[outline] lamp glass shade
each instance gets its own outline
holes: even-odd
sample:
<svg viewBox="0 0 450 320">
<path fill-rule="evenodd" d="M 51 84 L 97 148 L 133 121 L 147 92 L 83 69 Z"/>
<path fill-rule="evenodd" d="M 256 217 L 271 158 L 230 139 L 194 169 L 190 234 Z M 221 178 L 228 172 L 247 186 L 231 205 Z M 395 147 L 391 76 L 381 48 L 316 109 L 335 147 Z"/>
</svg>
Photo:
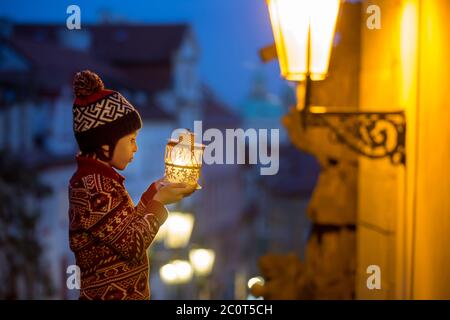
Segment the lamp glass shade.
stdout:
<svg viewBox="0 0 450 320">
<path fill-rule="evenodd" d="M 340 5 L 340 0 L 316 0 L 311 1 L 310 18 L 310 62 L 309 69 L 312 80 L 324 80 L 328 72 L 328 69 L 334 37 L 336 24 Z"/>
<path fill-rule="evenodd" d="M 303 81 L 309 73 L 312 80 L 321 80 L 325 78 L 327 74 L 336 24 L 340 6 L 340 0 L 267 0 L 268 7 L 281 73 L 285 79 L 293 81 Z"/>
</svg>

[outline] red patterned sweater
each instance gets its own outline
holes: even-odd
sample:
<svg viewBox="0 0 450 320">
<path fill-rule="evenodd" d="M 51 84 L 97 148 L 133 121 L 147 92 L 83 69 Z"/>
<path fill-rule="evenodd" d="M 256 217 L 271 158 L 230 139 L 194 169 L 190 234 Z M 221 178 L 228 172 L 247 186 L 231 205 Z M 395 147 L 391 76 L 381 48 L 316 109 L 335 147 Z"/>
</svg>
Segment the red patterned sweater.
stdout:
<svg viewBox="0 0 450 320">
<path fill-rule="evenodd" d="M 157 188 L 153 184 L 144 194 L 136 207 L 124 186 L 124 177 L 119 174 L 111 167 L 91 158 L 77 156 L 78 169 L 70 180 L 69 191 L 69 230 L 70 248 L 74 252 L 77 264 L 81 272 L 81 278 L 80 299 L 150 299 L 148 258 L 146 252 L 160 227 L 167 218 L 168 212 L 160 202 L 152 200 Z"/>
</svg>

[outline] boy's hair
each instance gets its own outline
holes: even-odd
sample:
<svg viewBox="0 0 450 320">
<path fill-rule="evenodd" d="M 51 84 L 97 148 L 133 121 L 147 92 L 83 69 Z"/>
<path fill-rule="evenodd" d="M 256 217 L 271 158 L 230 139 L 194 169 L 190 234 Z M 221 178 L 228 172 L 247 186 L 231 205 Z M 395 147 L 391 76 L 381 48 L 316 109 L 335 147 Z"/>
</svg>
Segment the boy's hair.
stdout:
<svg viewBox="0 0 450 320">
<path fill-rule="evenodd" d="M 130 103 L 118 92 L 105 89 L 103 82 L 98 75 L 91 71 L 87 70 L 76 73 L 74 78 L 73 87 L 76 98 L 73 107 L 73 126 L 74 132 L 81 154 L 89 156 L 95 155 L 104 162 L 112 159 L 113 153 L 118 140 L 142 127 L 142 120 L 136 108 Z M 101 146 L 108 145 L 110 149 L 107 156 Z"/>
<path fill-rule="evenodd" d="M 103 161 L 108 161 L 112 160 L 113 155 L 115 147 L 117 143 L 117 142 L 113 144 L 108 144 L 106 145 L 110 148 L 108 150 L 108 154 L 106 154 L 106 150 L 103 149 L 102 146 L 98 147 L 93 150 L 80 150 L 80 154 L 81 156 L 92 157 L 96 156 L 95 157 Z"/>
</svg>

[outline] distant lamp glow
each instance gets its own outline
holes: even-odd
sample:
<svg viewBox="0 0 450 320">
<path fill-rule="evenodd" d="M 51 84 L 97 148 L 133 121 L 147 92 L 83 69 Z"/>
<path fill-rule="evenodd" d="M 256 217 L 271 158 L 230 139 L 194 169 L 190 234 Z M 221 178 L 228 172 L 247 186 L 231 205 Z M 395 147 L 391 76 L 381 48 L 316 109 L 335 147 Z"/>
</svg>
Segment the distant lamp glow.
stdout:
<svg viewBox="0 0 450 320">
<path fill-rule="evenodd" d="M 250 279 L 249 278 L 248 284 L 248 288 L 250 289 L 256 284 L 264 285 L 264 279 L 261 277 L 254 277 Z"/>
<path fill-rule="evenodd" d="M 169 264 L 163 265 L 160 269 L 160 276 L 163 282 L 167 284 L 175 284 L 177 281 L 177 274 L 175 266 L 173 266 L 170 262 Z"/>
<path fill-rule="evenodd" d="M 195 134 L 187 130 L 179 134 L 178 140 L 170 139 L 166 146 L 165 157 L 165 177 L 169 182 L 176 183 L 184 183 L 199 187 L 198 182 L 200 176 L 202 164 L 202 159 L 205 145 L 195 143 Z"/>
<path fill-rule="evenodd" d="M 187 261 L 181 260 L 174 260 L 160 268 L 160 276 L 164 283 L 169 284 L 181 284 L 189 282 L 192 278 L 193 272 L 191 265 Z"/>
<path fill-rule="evenodd" d="M 312 80 L 323 80 L 327 75 L 335 29 L 340 6 L 340 0 L 267 0 L 267 3 L 278 57 L 282 76 L 287 80 L 296 81 L 303 81 L 309 75 Z"/>
<path fill-rule="evenodd" d="M 202 276 L 207 276 L 211 273 L 213 266 L 215 258 L 215 252 L 210 249 L 192 249 L 189 253 L 189 258 L 192 265 L 194 269 L 195 274 Z"/>
<path fill-rule="evenodd" d="M 192 278 L 193 274 L 193 270 L 191 265 L 187 261 L 181 260 L 175 260 L 171 263 L 175 268 L 175 269 L 177 276 L 177 282 L 180 283 L 185 283 L 189 282 Z"/>
<path fill-rule="evenodd" d="M 172 212 L 165 223 L 166 225 L 166 234 L 164 239 L 164 243 L 166 247 L 171 248 L 181 248 L 186 246 L 189 241 L 191 234 L 194 222 L 194 217 L 191 213 L 176 212 Z"/>
</svg>

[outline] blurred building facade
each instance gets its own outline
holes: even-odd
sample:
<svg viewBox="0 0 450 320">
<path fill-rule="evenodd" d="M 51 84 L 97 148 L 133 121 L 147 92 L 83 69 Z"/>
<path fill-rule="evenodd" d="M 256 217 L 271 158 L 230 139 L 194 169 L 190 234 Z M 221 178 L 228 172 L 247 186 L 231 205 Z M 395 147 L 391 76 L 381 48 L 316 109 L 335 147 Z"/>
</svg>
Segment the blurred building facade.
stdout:
<svg viewBox="0 0 450 320">
<path fill-rule="evenodd" d="M 449 299 L 450 257 L 447 249 L 450 207 L 447 195 L 449 190 L 449 110 L 446 103 L 449 86 L 450 63 L 449 28 L 450 3 L 446 1 L 407 0 L 399 1 L 379 0 L 344 3 L 337 29 L 328 78 L 322 82 L 312 84 L 312 105 L 332 107 L 356 107 L 364 111 L 385 111 L 404 110 L 407 124 L 406 145 L 406 165 L 395 165 L 388 159 L 374 160 L 353 154 L 345 146 L 331 142 L 326 128 L 302 130 L 294 113 L 287 116 L 285 123 L 290 133 L 291 141 L 299 148 L 315 154 L 322 166 L 319 181 L 308 209 L 313 221 L 354 226 L 339 233 L 335 227 L 323 235 L 322 240 L 308 243 L 306 263 L 316 271 L 309 275 L 315 284 L 315 293 L 324 298 L 389 299 Z M 381 28 L 370 28 L 370 5 L 379 7 L 381 15 Z M 382 286 L 376 288 L 369 285 L 378 276 Z M 332 286 L 329 280 L 342 279 L 343 286 Z M 381 272 L 374 273 L 374 267 Z"/>
<path fill-rule="evenodd" d="M 43 269 L 48 271 L 53 289 L 52 293 L 35 292 L 34 298 L 55 299 L 73 299 L 78 297 L 78 290 L 69 290 L 66 284 L 68 278 L 67 267 L 76 263 L 68 244 L 68 201 L 67 188 L 69 179 L 76 169 L 75 156 L 78 152 L 72 129 L 72 112 L 73 96 L 71 84 L 73 76 L 79 70 L 90 69 L 97 72 L 105 82 L 106 87 L 120 91 L 140 111 L 144 124 L 138 136 L 138 151 L 132 164 L 122 173 L 126 178 L 126 186 L 135 203 L 150 183 L 164 174 L 164 152 L 166 142 L 175 128 L 193 128 L 194 120 L 202 120 L 202 133 L 209 129 L 218 130 L 225 138 L 227 129 L 279 129 L 281 138 L 279 175 L 272 177 L 260 176 L 258 165 L 222 164 L 204 165 L 200 183 L 203 189 L 169 209 L 191 212 L 196 217 L 190 245 L 215 249 L 216 261 L 209 281 L 210 297 L 218 299 L 246 299 L 248 294 L 247 280 L 259 274 L 257 263 L 260 256 L 268 252 L 292 252 L 301 257 L 309 226 L 305 213 L 306 203 L 315 182 L 317 167 L 312 158 L 295 150 L 289 142 L 280 121 L 281 116 L 293 102 L 292 95 L 286 94 L 282 101 L 268 94 L 262 75 L 256 75 L 251 91 L 241 107 L 242 113 L 238 114 L 219 100 L 214 93 L 199 77 L 197 67 L 201 54 L 194 33 L 188 25 L 136 25 L 117 23 L 83 26 L 82 30 L 70 31 L 61 26 L 48 24 L 14 24 L 3 20 L 2 34 L 0 42 L 0 150 L 20 160 L 35 173 L 52 191 L 51 195 L 34 203 L 41 213 L 37 236 L 44 250 L 42 257 Z M 156 299 L 194 299 L 197 293 L 194 283 L 177 288 L 168 287 L 160 279 L 158 269 L 173 256 L 163 245 L 156 244 L 150 248 L 152 297 Z"/>
<path fill-rule="evenodd" d="M 139 150 L 132 165 L 124 171 L 127 188 L 135 203 L 150 183 L 164 174 L 164 155 L 165 145 L 173 130 L 180 127 L 193 129 L 193 121 L 205 119 L 206 124 L 215 127 L 237 126 L 239 119 L 217 100 L 211 90 L 202 84 L 197 73 L 197 64 L 200 54 L 194 35 L 188 25 L 136 25 L 122 24 L 85 26 L 82 30 L 73 32 L 56 25 L 16 25 L 3 22 L 5 26 L 1 41 L 0 80 L 1 84 L 0 149 L 23 160 L 25 164 L 37 172 L 43 182 L 52 189 L 52 195 L 38 203 L 42 215 L 38 233 L 45 251 L 45 269 L 50 270 L 55 290 L 52 296 L 39 298 L 77 298 L 77 290 L 68 290 L 65 282 L 67 278 L 66 269 L 75 262 L 68 245 L 67 192 L 68 181 L 76 169 L 75 158 L 77 147 L 72 131 L 72 102 L 71 81 L 76 71 L 90 69 L 99 73 L 107 86 L 123 93 L 140 111 L 144 125 L 138 137 Z M 205 190 L 180 204 L 180 210 L 191 210 L 197 217 L 199 233 L 215 232 L 223 225 L 222 221 L 238 219 L 240 211 L 240 178 L 238 166 L 224 166 L 220 168 L 210 166 L 204 172 Z M 208 240 L 207 234 L 198 237 Z M 221 181 L 220 189 L 214 181 Z M 219 275 L 225 273 L 219 268 Z"/>
<path fill-rule="evenodd" d="M 246 207 L 241 219 L 241 228 L 246 228 L 241 233 L 242 243 L 248 245 L 241 258 L 245 262 L 245 256 L 250 256 L 254 262 L 250 268 L 243 263 L 237 277 L 237 282 L 241 278 L 249 278 L 262 275 L 259 266 L 261 257 L 268 255 L 293 255 L 299 259 L 304 259 L 306 243 L 310 234 L 311 226 L 310 220 L 307 215 L 307 207 L 318 176 L 319 166 L 314 157 L 295 148 L 289 140 L 286 129 L 282 124 L 281 118 L 291 107 L 295 107 L 295 91 L 293 86 L 286 86 L 281 88 L 281 94 L 275 95 L 267 90 L 265 76 L 261 69 L 256 68 L 254 73 L 250 90 L 240 109 L 243 123 L 242 127 L 247 130 L 258 129 L 267 130 L 270 136 L 271 130 L 279 130 L 279 143 L 277 151 L 279 155 L 279 170 L 276 175 L 260 175 L 262 164 L 252 164 L 247 161 L 243 175 L 245 179 Z M 268 140 L 267 145 L 260 145 L 256 146 L 247 144 L 247 148 L 265 148 L 271 151 L 271 144 L 275 142 Z"/>
<path fill-rule="evenodd" d="M 383 14 L 383 28 L 374 32 L 362 27 L 361 40 L 360 104 L 366 108 L 383 107 L 388 109 L 398 107 L 405 110 L 407 122 L 406 150 L 407 158 L 405 168 L 392 167 L 388 161 L 371 162 L 361 158 L 358 185 L 359 194 L 358 209 L 359 220 L 358 243 L 357 298 L 415 299 L 450 299 L 450 255 L 446 247 L 449 240 L 450 220 L 450 204 L 448 196 L 450 189 L 450 173 L 448 164 L 450 159 L 450 133 L 448 121 L 450 114 L 448 103 L 450 64 L 450 2 L 445 0 L 429 1 L 420 0 L 398 1 L 379 0 L 370 2 L 379 6 Z M 363 281 L 367 277 L 366 268 L 373 263 L 379 265 L 382 271 L 382 290 L 368 290 Z M 369 5 L 368 1 L 363 1 L 363 8 Z"/>
</svg>

